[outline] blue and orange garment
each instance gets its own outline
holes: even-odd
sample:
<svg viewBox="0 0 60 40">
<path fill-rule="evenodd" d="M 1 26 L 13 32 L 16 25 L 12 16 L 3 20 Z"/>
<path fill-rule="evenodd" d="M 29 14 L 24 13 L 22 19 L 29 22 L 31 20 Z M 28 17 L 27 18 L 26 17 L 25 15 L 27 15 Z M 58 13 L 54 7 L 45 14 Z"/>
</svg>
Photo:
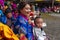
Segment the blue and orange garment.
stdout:
<svg viewBox="0 0 60 40">
<path fill-rule="evenodd" d="M 26 34 L 25 35 L 28 40 L 33 40 L 33 35 L 32 28 L 33 30 L 32 26 L 28 23 L 28 21 L 27 17 L 22 14 L 20 14 L 17 19 L 17 21 L 15 25 L 15 27 L 18 27 L 19 25 L 19 32 L 16 31 L 16 30 L 13 32 L 21 34 L 20 33 Z"/>
<path fill-rule="evenodd" d="M 6 25 L 0 22 L 0 40 L 3 40 L 1 39 L 6 40 L 20 40 L 18 38 L 9 27 L 9 26 Z"/>
<path fill-rule="evenodd" d="M 23 40 L 28 40 L 25 36 L 25 34 L 21 33 L 20 36 L 20 38 L 18 39 Z"/>
<path fill-rule="evenodd" d="M 1 22 L 5 24 L 6 24 L 6 17 L 1 9 L 0 10 L 0 22 Z"/>
</svg>

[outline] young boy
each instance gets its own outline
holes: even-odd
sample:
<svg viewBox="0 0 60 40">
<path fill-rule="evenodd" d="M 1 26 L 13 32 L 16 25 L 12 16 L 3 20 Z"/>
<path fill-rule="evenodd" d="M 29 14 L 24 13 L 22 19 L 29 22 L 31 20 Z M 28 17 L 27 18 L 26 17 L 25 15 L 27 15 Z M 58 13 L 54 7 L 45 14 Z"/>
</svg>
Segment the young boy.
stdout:
<svg viewBox="0 0 60 40">
<path fill-rule="evenodd" d="M 7 10 L 6 8 L 5 14 L 4 12 L 6 19 L 5 17 L 6 21 L 6 24 L 9 26 L 11 26 L 12 22 L 12 13 L 9 7 Z"/>
<path fill-rule="evenodd" d="M 35 40 L 48 40 L 44 31 L 42 27 L 43 25 L 43 19 L 40 17 L 36 17 L 34 20 L 35 27 L 33 27 L 33 31 L 34 37 Z"/>
</svg>

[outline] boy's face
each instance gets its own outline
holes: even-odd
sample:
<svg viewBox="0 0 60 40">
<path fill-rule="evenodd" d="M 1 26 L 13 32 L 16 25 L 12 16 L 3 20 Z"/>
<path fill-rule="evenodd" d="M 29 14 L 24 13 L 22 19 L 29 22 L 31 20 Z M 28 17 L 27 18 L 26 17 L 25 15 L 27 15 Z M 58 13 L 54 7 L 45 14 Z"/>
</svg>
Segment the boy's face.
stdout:
<svg viewBox="0 0 60 40">
<path fill-rule="evenodd" d="M 12 16 L 12 13 L 8 13 L 7 16 L 9 18 L 13 17 Z"/>
<path fill-rule="evenodd" d="M 43 19 L 41 18 L 37 18 L 35 22 L 36 22 L 36 26 L 39 28 L 41 28 L 43 23 Z"/>
</svg>

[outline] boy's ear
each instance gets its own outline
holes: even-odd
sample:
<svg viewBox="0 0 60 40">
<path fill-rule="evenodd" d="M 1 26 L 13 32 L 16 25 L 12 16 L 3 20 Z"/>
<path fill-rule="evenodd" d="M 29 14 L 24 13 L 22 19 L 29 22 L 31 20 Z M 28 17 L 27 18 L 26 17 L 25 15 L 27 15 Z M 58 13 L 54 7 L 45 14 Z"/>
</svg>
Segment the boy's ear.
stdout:
<svg viewBox="0 0 60 40">
<path fill-rule="evenodd" d="M 43 22 L 42 27 L 46 27 L 47 25 L 48 24 L 44 23 Z"/>
</svg>

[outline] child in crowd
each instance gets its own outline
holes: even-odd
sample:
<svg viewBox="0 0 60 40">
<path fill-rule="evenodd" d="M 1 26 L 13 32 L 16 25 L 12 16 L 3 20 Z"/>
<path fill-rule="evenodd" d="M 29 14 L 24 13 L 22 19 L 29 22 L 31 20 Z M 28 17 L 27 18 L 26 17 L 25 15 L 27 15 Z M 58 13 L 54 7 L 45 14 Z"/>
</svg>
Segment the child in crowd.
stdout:
<svg viewBox="0 0 60 40">
<path fill-rule="evenodd" d="M 6 17 L 6 24 L 9 26 L 11 26 L 11 22 L 12 14 L 11 10 L 9 8 L 7 9 L 6 9 L 5 13 L 4 13 Z"/>
<path fill-rule="evenodd" d="M 48 40 L 46 36 L 46 33 L 44 31 L 42 25 L 43 27 L 43 19 L 40 17 L 36 17 L 34 20 L 35 27 L 33 27 L 33 28 L 34 40 Z"/>
<path fill-rule="evenodd" d="M 10 8 L 7 8 L 4 14 L 5 14 L 5 19 L 4 17 L 5 21 L 6 26 L 7 24 L 12 30 L 14 26 L 13 27 L 15 20 L 12 16 L 12 12 Z"/>
</svg>

